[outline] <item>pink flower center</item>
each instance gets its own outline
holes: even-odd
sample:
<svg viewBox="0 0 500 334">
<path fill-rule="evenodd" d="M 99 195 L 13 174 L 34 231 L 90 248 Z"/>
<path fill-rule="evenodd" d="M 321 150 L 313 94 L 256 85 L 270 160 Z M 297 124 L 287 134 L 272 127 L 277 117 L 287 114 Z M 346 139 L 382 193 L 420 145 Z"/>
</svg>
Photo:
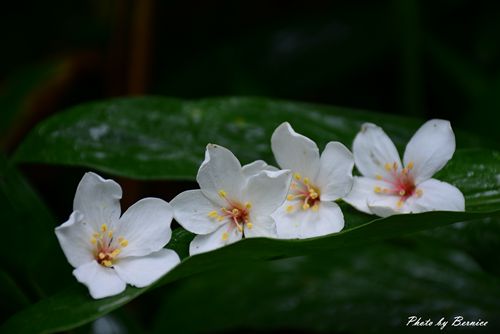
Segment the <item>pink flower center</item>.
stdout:
<svg viewBox="0 0 500 334">
<path fill-rule="evenodd" d="M 121 253 L 121 249 L 128 245 L 128 240 L 122 237 L 115 239 L 113 235 L 113 231 L 108 229 L 108 227 L 106 224 L 102 224 L 100 228 L 100 233 L 94 233 L 91 238 L 90 243 L 95 246 L 94 251 L 94 256 L 97 262 L 102 265 L 106 267 L 112 267 L 115 260 L 117 256 Z"/>
<path fill-rule="evenodd" d="M 423 193 L 421 189 L 417 189 L 413 176 L 411 172 L 413 168 L 413 162 L 409 162 L 408 165 L 400 170 L 397 162 L 385 163 L 385 168 L 389 175 L 387 178 L 377 174 L 375 179 L 383 181 L 391 185 L 387 188 L 376 186 L 374 189 L 375 193 L 391 195 L 400 197 L 397 206 L 400 207 L 410 197 L 414 195 L 420 197 Z"/>
<path fill-rule="evenodd" d="M 220 197 L 224 199 L 227 203 L 227 206 L 223 207 L 219 210 L 214 210 L 208 213 L 208 216 L 220 222 L 228 220 L 233 224 L 230 224 L 229 228 L 222 236 L 222 240 L 227 240 L 229 236 L 229 232 L 236 228 L 242 233 L 244 227 L 250 229 L 254 226 L 250 221 L 250 210 L 252 206 L 250 202 L 246 202 L 244 205 L 236 201 L 233 201 L 227 198 L 227 193 L 222 189 L 218 192 Z"/>
<path fill-rule="evenodd" d="M 320 199 L 320 191 L 316 186 L 312 185 L 308 177 L 303 178 L 299 173 L 294 173 L 293 179 L 290 188 L 287 198 L 288 201 L 293 201 L 300 200 L 301 204 L 300 207 L 304 210 L 308 210 L 310 207 L 313 211 L 317 211 L 319 209 Z M 295 208 L 293 205 L 288 205 L 285 210 L 289 213 L 293 212 Z"/>
</svg>

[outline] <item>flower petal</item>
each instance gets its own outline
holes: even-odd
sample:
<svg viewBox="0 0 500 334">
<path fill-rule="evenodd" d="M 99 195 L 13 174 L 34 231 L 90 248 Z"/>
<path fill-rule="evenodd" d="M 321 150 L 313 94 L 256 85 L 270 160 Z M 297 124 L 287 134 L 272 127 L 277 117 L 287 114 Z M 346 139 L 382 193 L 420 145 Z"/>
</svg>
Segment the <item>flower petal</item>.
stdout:
<svg viewBox="0 0 500 334">
<path fill-rule="evenodd" d="M 264 171 L 249 178 L 243 197 L 245 203 L 250 203 L 251 207 L 250 211 L 252 215 L 261 216 L 269 215 L 281 206 L 281 205 L 285 200 L 290 186 L 291 178 L 291 172 L 288 170 L 275 171 L 277 172 Z"/>
<path fill-rule="evenodd" d="M 219 191 L 224 190 L 229 198 L 240 198 L 241 191 L 245 184 L 246 178 L 244 177 L 240 163 L 231 151 L 221 146 L 212 144 L 208 144 L 206 150 L 205 159 L 199 169 L 197 176 L 197 181 L 200 186 L 200 188 L 207 197 L 214 202 L 222 206 L 226 204 L 224 199 L 219 195 Z"/>
<path fill-rule="evenodd" d="M 358 210 L 366 213 L 371 214 L 372 212 L 368 205 L 369 202 L 376 202 L 376 201 L 394 197 L 394 205 L 400 197 L 394 196 L 382 195 L 375 192 L 375 187 L 386 188 L 391 188 L 392 186 L 384 181 L 376 180 L 371 178 L 365 177 L 361 177 L 355 176 L 353 182 L 353 186 L 350 193 L 342 199 L 346 202 Z"/>
<path fill-rule="evenodd" d="M 286 212 L 285 208 L 281 208 L 272 215 L 276 221 L 278 237 L 283 239 L 316 237 L 332 233 L 339 232 L 344 226 L 344 219 L 340 208 L 335 202 L 320 202 L 318 211 L 297 209 L 296 211 L 290 213 Z"/>
<path fill-rule="evenodd" d="M 217 230 L 212 233 L 204 235 L 198 235 L 194 238 L 190 244 L 190 250 L 189 248 L 190 255 L 193 255 L 206 252 L 217 249 L 242 239 L 242 233 L 230 223 L 226 223 L 218 228 Z"/>
<path fill-rule="evenodd" d="M 242 171 L 245 176 L 248 177 L 258 174 L 260 172 L 265 170 L 270 171 L 278 171 L 279 169 L 273 166 L 267 164 L 265 161 L 261 160 L 257 160 L 253 162 L 248 164 L 247 164 L 242 167 Z"/>
<path fill-rule="evenodd" d="M 353 155 L 344 145 L 338 142 L 329 142 L 326 147 L 321 156 L 320 163 L 320 170 L 315 182 L 316 185 L 320 188 L 321 200 L 324 201 L 333 201 L 339 198 L 346 196 L 351 190 L 353 182 L 352 170 L 354 165 Z"/>
<path fill-rule="evenodd" d="M 455 137 L 449 121 L 435 119 L 427 122 L 419 128 L 406 146 L 404 157 L 404 162 L 406 166 L 411 162 L 413 162 L 412 174 L 414 175 L 417 184 L 430 178 L 446 164 L 451 158 L 455 150 Z"/>
<path fill-rule="evenodd" d="M 171 230 L 170 226 L 173 215 L 173 208 L 166 202 L 157 198 L 144 198 L 128 208 L 128 209 L 122 216 L 119 221 L 119 225 L 115 232 L 115 237 L 123 237 L 128 240 L 128 245 L 122 249 L 121 256 L 144 256 L 161 249 L 169 242 L 171 235 Z"/>
<path fill-rule="evenodd" d="M 120 200 L 122 196 L 122 189 L 115 181 L 108 179 L 107 180 L 92 172 L 86 172 L 78 186 L 76 191 L 73 205 L 74 211 L 78 211 L 84 215 L 84 220 L 94 228 L 97 232 L 102 224 L 106 224 L 110 227 L 117 222 L 121 212 L 119 199 Z"/>
<path fill-rule="evenodd" d="M 102 266 L 95 261 L 95 260 L 80 266 L 73 271 L 73 274 L 79 282 L 87 286 L 92 297 L 96 299 L 117 295 L 125 290 L 126 284 L 117 274 L 114 269 Z"/>
<path fill-rule="evenodd" d="M 295 173 L 299 173 L 305 177 L 307 177 L 312 180 L 315 179 L 319 170 L 320 162 L 319 150 L 315 142 L 308 138 L 300 134 L 296 133 L 287 121 L 276 128 L 271 138 L 271 146 L 276 160 L 279 166 L 284 169 L 290 169 Z"/>
<path fill-rule="evenodd" d="M 272 217 L 268 216 L 263 216 L 261 217 L 257 217 L 251 220 L 252 224 L 252 228 L 245 227 L 244 231 L 245 237 L 251 238 L 252 237 L 258 237 L 277 238 L 276 223 Z"/>
<path fill-rule="evenodd" d="M 220 210 L 220 206 L 217 206 L 207 198 L 201 190 L 198 189 L 185 191 L 176 196 L 170 203 L 174 210 L 174 216 L 177 222 L 190 232 L 198 234 L 206 234 L 214 232 L 221 224 L 217 219 L 209 217 L 209 212 Z"/>
<path fill-rule="evenodd" d="M 399 199 L 397 196 L 391 196 L 389 197 L 380 199 L 369 203 L 368 206 L 374 215 L 381 217 L 388 217 L 394 215 L 405 213 L 410 213 L 411 209 L 409 205 L 405 203 L 400 207 L 397 206 Z"/>
<path fill-rule="evenodd" d="M 465 211 L 465 200 L 463 195 L 459 189 L 448 183 L 434 179 L 430 179 L 419 184 L 418 187 L 422 192 L 420 197 L 414 196 L 408 198 L 407 202 L 410 207 L 412 212 L 422 212 L 439 210 L 446 211 Z"/>
<path fill-rule="evenodd" d="M 93 253 L 93 245 L 91 244 L 91 240 L 93 229 L 87 223 L 83 221 L 83 215 L 77 211 L 74 211 L 66 222 L 54 229 L 61 247 L 69 263 L 75 268 L 94 260 Z"/>
<path fill-rule="evenodd" d="M 378 175 L 388 177 L 392 177 L 385 168 L 386 163 L 392 164 L 396 163 L 400 169 L 401 167 L 401 163 L 399 155 L 396 148 L 391 140 L 379 126 L 371 123 L 363 123 L 361 130 L 356 136 L 353 143 L 353 150 L 354 160 L 357 168 L 363 176 L 374 178 Z"/>
<path fill-rule="evenodd" d="M 397 214 L 405 214 L 409 213 L 414 212 L 411 205 L 409 203 L 408 198 L 406 201 L 402 201 L 400 196 L 394 195 L 380 195 L 374 198 L 370 198 L 367 203 L 369 208 L 372 212 L 374 214 L 381 217 L 386 217 Z"/>
<path fill-rule="evenodd" d="M 114 268 L 121 279 L 127 283 L 140 288 L 150 285 L 168 272 L 180 262 L 180 258 L 175 251 L 168 249 L 162 249 L 158 251 L 142 257 L 129 257 L 121 259 L 114 265 Z"/>
</svg>

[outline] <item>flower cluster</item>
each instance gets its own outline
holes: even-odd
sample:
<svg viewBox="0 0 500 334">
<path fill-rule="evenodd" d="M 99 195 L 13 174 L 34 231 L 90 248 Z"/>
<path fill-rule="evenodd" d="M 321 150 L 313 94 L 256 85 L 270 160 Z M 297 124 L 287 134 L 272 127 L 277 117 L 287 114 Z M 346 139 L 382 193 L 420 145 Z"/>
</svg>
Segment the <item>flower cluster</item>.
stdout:
<svg viewBox="0 0 500 334">
<path fill-rule="evenodd" d="M 245 238 L 259 237 L 278 238 L 309 238 L 338 232 L 344 228 L 344 216 L 336 201 L 341 199 L 360 211 L 384 217 L 389 215 L 437 210 L 464 211 L 464 197 L 458 189 L 447 183 L 431 178 L 453 155 L 455 148 L 455 138 L 449 122 L 441 120 L 430 120 L 421 127 L 407 145 L 402 162 L 393 143 L 380 127 L 370 123 L 363 124 L 353 143 L 353 154 L 340 142 L 329 142 L 321 154 L 315 142 L 297 132 L 286 122 L 277 127 L 271 138 L 271 147 L 280 170 L 260 160 L 243 166 L 230 150 L 218 145 L 208 144 L 205 156 L 197 175 L 199 189 L 182 192 L 169 203 L 157 198 L 145 198 L 134 204 L 122 216 L 119 201 L 123 192 L 117 183 L 89 172 L 84 175 L 76 190 L 73 212 L 65 223 L 56 228 L 55 232 L 64 253 L 74 269 L 73 273 L 77 280 L 87 286 L 92 298 L 101 298 L 121 293 L 128 284 L 138 287 L 150 285 L 176 266 L 181 261 L 174 251 L 164 248 L 171 236 L 170 224 L 173 218 L 184 228 L 196 235 L 190 244 L 190 255 L 211 251 Z M 352 176 L 354 164 L 362 176 Z"/>
</svg>

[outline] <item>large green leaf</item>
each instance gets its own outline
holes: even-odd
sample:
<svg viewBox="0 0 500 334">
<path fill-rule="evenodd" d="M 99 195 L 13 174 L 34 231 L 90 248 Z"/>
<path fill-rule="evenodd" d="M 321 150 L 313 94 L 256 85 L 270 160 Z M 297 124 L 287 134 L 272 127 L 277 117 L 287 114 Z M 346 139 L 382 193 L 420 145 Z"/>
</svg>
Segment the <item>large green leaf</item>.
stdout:
<svg viewBox="0 0 500 334">
<path fill-rule="evenodd" d="M 15 155 L 15 161 L 86 166 L 118 175 L 142 179 L 193 179 L 201 161 L 207 143 L 216 143 L 229 148 L 245 163 L 258 159 L 273 161 L 269 143 L 273 130 L 283 121 L 290 121 L 297 131 L 312 138 L 322 147 L 331 140 L 343 141 L 348 147 L 363 122 L 372 122 L 381 124 L 401 149 L 422 122 L 417 120 L 334 107 L 256 98 L 232 98 L 210 99 L 192 102 L 158 97 L 145 97 L 114 100 L 81 105 L 53 117 L 38 125 L 21 145 Z M 459 141 L 459 147 L 477 146 L 481 141 L 461 132 L 457 137 Z"/>
<path fill-rule="evenodd" d="M 399 243 L 381 243 L 363 247 L 339 249 L 324 256 L 310 256 L 266 262 L 238 264 L 191 277 L 176 284 L 173 288 L 160 289 L 164 296 L 163 306 L 156 310 L 156 320 L 154 333 L 217 333 L 244 330 L 251 332 L 276 330 L 284 333 L 297 331 L 334 333 L 407 332 L 405 325 L 410 315 L 416 315 L 436 321 L 443 317 L 448 321 L 459 314 L 470 320 L 480 318 L 489 322 L 487 329 L 491 332 L 500 327 L 497 315 L 500 308 L 500 279 L 483 272 L 469 255 L 460 249 L 442 247 L 438 244 L 406 239 Z"/>
<path fill-rule="evenodd" d="M 40 124 L 20 147 L 15 156 L 16 161 L 75 165 L 92 167 L 115 174 L 139 178 L 173 178 L 194 179 L 207 142 L 214 142 L 229 147 L 245 162 L 260 158 L 270 160 L 269 136 L 280 122 L 288 120 L 300 131 L 323 145 L 330 140 L 352 141 L 362 122 L 370 121 L 382 124 L 401 149 L 420 122 L 395 117 L 328 107 L 261 99 L 217 99 L 189 102 L 160 98 L 140 98 L 101 102 L 80 106 L 52 118 Z M 57 294 L 43 300 L 12 317 L 3 327 L 6 332 L 50 332 L 72 328 L 97 318 L 121 306 L 152 288 L 209 270 L 241 263 L 313 254 L 323 255 L 339 248 L 354 246 L 363 247 L 370 243 L 458 222 L 500 217 L 500 194 L 499 190 L 500 154 L 490 150 L 457 150 L 451 163 L 437 175 L 441 179 L 458 185 L 465 195 L 467 212 L 432 212 L 414 215 L 403 215 L 380 219 L 356 211 L 342 204 L 347 226 L 341 233 L 305 240 L 248 239 L 210 253 L 184 258 L 181 264 L 151 287 L 142 289 L 128 287 L 123 294 L 101 300 L 92 300 L 83 286 L 73 283 Z M 181 229 L 176 229 L 170 247 L 185 255 L 192 235 Z M 459 132 L 457 136 L 461 147 L 473 146 L 480 141 Z"/>
</svg>

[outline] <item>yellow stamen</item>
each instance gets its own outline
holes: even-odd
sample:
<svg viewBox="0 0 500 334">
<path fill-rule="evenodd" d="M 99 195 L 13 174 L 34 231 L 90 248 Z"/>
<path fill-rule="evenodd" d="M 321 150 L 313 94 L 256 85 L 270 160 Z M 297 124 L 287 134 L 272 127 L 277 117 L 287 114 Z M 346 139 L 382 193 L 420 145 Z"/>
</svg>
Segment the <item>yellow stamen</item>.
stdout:
<svg viewBox="0 0 500 334">
<path fill-rule="evenodd" d="M 246 225 L 248 229 L 252 229 L 253 225 L 252 223 L 248 222 Z"/>
<path fill-rule="evenodd" d="M 225 198 L 227 195 L 226 190 L 225 192 L 222 188 L 221 190 L 219 190 L 218 194 L 223 198 Z"/>
<path fill-rule="evenodd" d="M 394 171 L 396 171 L 398 168 L 398 166 L 396 162 L 395 163 L 394 161 L 393 166 Z"/>
<path fill-rule="evenodd" d="M 121 249 L 118 248 L 114 250 L 110 255 L 112 258 L 115 258 L 119 253 L 120 255 Z"/>
<path fill-rule="evenodd" d="M 290 201 L 291 201 L 296 197 L 294 195 L 290 194 L 287 196 L 287 200 Z"/>
<path fill-rule="evenodd" d="M 113 231 L 109 231 L 108 233 L 108 237 L 111 238 L 113 237 Z"/>
<path fill-rule="evenodd" d="M 227 232 L 224 232 L 222 235 L 222 240 L 225 241 L 227 240 L 229 236 Z"/>
<path fill-rule="evenodd" d="M 374 192 L 377 193 L 383 192 L 382 191 L 381 187 L 377 186 L 374 188 Z"/>
<path fill-rule="evenodd" d="M 294 177 L 296 180 L 300 180 L 301 178 L 301 174 L 299 173 L 294 173 Z"/>
<path fill-rule="evenodd" d="M 250 202 L 246 202 L 245 205 L 245 206 L 247 209 L 251 209 L 252 208 L 252 204 Z"/>
<path fill-rule="evenodd" d="M 121 247 L 127 247 L 128 245 L 128 240 L 124 239 L 122 239 L 119 243 Z"/>
<path fill-rule="evenodd" d="M 95 237 L 92 237 L 90 241 L 91 243 L 95 245 L 97 241 Z"/>
<path fill-rule="evenodd" d="M 416 189 L 416 191 L 415 192 L 418 197 L 421 197 L 423 195 L 423 191 L 420 189 Z"/>
<path fill-rule="evenodd" d="M 308 177 L 304 178 L 303 182 L 304 182 L 305 185 L 308 185 L 310 182 Z"/>
<path fill-rule="evenodd" d="M 109 260 L 106 260 L 102 261 L 102 264 L 107 267 L 111 267 L 112 266 L 112 262 Z"/>
<path fill-rule="evenodd" d="M 100 229 L 103 233 L 107 231 L 108 228 L 106 224 L 102 224 Z"/>
<path fill-rule="evenodd" d="M 382 176 L 377 174 L 376 177 L 377 180 L 381 180 L 384 178 Z"/>
<path fill-rule="evenodd" d="M 409 170 L 413 169 L 414 165 L 413 161 L 410 161 L 407 166 L 407 167 Z"/>
<path fill-rule="evenodd" d="M 401 208 L 403 204 L 403 201 L 400 200 L 396 203 L 397 207 L 397 208 Z"/>
<path fill-rule="evenodd" d="M 286 207 L 286 212 L 289 213 L 293 212 L 294 208 L 294 206 L 290 205 Z"/>
<path fill-rule="evenodd" d="M 407 169 L 409 168 L 404 167 L 406 168 L 403 168 L 402 172 L 403 174 L 407 174 L 409 170 Z"/>
<path fill-rule="evenodd" d="M 387 171 L 390 171 L 391 169 L 391 164 L 390 163 L 386 163 L 385 166 L 384 166 Z"/>
<path fill-rule="evenodd" d="M 319 208 L 318 204 L 314 204 L 312 208 L 312 211 L 316 212 L 320 209 Z"/>
<path fill-rule="evenodd" d="M 92 237 L 93 236 L 95 238 L 100 238 L 100 234 L 98 233 L 93 233 Z"/>
<path fill-rule="evenodd" d="M 402 196 L 404 196 L 406 193 L 407 192 L 403 189 L 399 191 L 399 195 Z"/>
<path fill-rule="evenodd" d="M 238 231 L 240 232 L 244 231 L 243 230 L 242 226 L 238 224 L 237 227 Z"/>
<path fill-rule="evenodd" d="M 302 209 L 305 210 L 309 209 L 310 207 L 311 206 L 307 203 L 305 203 L 302 205 Z"/>
<path fill-rule="evenodd" d="M 210 211 L 208 214 L 209 217 L 214 218 L 218 218 L 219 216 L 217 212 L 218 211 L 212 210 L 214 211 Z"/>
<path fill-rule="evenodd" d="M 99 259 L 101 259 L 101 260 L 105 258 L 106 256 L 107 255 L 102 252 L 101 251 L 98 255 Z"/>
</svg>

